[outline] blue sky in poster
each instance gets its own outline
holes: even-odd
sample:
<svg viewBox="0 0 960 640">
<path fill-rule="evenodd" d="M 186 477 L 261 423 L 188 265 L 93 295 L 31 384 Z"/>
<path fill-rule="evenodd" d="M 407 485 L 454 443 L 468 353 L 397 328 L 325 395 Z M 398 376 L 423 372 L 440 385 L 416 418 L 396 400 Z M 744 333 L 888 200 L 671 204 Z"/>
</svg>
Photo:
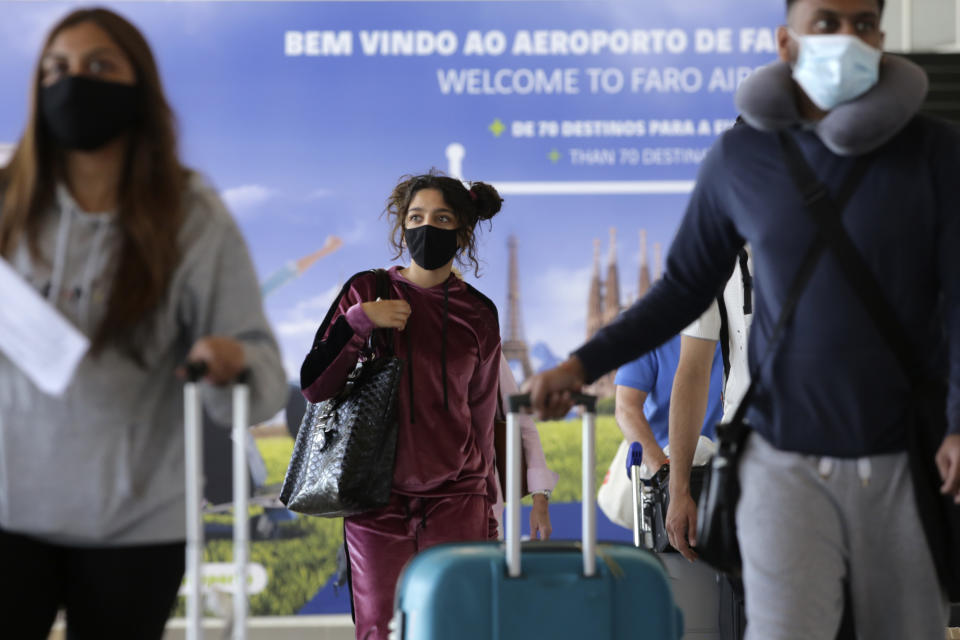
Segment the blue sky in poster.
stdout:
<svg viewBox="0 0 960 640">
<path fill-rule="evenodd" d="M 689 181 L 695 177 L 698 160 L 715 139 L 716 126 L 735 117 L 731 94 L 738 72 L 773 60 L 766 37 L 782 18 L 783 3 L 766 0 L 685 0 L 671 3 L 583 2 L 111 3 L 142 28 L 155 49 L 170 97 L 180 120 L 184 160 L 204 172 L 224 195 L 247 237 L 258 271 L 264 279 L 286 263 L 319 249 L 330 234 L 343 238 L 344 246 L 269 298 L 266 305 L 283 347 L 288 370 L 294 373 L 338 285 L 355 271 L 389 263 L 385 221 L 379 218 L 387 195 L 401 174 L 449 168 L 445 151 L 452 142 L 464 146 L 463 177 L 491 181 Z M 609 227 L 617 227 L 621 287 L 626 298 L 636 291 L 639 228 L 647 229 L 649 242 L 668 245 L 685 206 L 685 194 L 623 195 L 510 195 L 481 243 L 482 277 L 474 282 L 506 312 L 506 237 L 518 236 L 525 333 L 530 343 L 544 341 L 560 356 L 582 342 L 594 237 L 602 240 L 605 257 Z M 72 3 L 0 3 L 0 143 L 16 141 L 24 124 L 29 76 L 45 31 Z M 454 42 L 451 55 L 369 55 L 365 48 L 379 30 L 422 31 L 423 44 Z M 308 31 L 326 31 L 336 55 L 292 55 Z M 643 135 L 621 137 L 581 135 L 598 120 L 644 127 Z M 477 93 L 444 91 L 448 75 L 472 74 Z M 506 50 L 466 55 L 471 30 L 478 39 Z M 540 89 L 526 92 L 538 69 L 545 80 Z M 513 123 L 531 123 L 533 136 L 516 136 L 524 127 Z M 489 129 L 496 120 L 507 128 L 498 137 Z M 524 52 L 527 43 L 554 50 Z"/>
</svg>

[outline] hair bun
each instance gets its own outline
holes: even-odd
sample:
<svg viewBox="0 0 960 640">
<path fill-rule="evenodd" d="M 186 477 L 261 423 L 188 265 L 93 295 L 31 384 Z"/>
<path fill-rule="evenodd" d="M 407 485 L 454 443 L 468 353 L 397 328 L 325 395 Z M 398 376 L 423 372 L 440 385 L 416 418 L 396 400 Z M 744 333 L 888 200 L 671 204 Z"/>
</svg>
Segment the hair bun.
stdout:
<svg viewBox="0 0 960 640">
<path fill-rule="evenodd" d="M 481 182 L 472 182 L 469 190 L 472 198 L 476 202 L 477 220 L 489 220 L 501 210 L 503 200 L 495 188 L 487 183 Z"/>
</svg>

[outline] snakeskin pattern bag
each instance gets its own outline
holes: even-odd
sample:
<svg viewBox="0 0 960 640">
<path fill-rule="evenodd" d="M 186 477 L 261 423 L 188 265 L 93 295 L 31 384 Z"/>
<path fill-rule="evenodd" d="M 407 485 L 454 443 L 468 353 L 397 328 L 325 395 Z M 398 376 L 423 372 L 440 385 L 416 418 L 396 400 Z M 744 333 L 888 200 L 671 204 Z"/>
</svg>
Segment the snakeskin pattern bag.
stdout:
<svg viewBox="0 0 960 640">
<path fill-rule="evenodd" d="M 383 341 L 387 346 L 375 356 L 372 335 L 364 353 L 339 395 L 319 403 L 308 403 L 297 437 L 279 499 L 292 511 L 321 517 L 344 517 L 385 506 L 389 500 L 392 484 L 397 437 L 396 398 L 402 367 L 402 361 L 393 354 L 390 339 Z M 389 299 L 389 280 L 385 271 L 377 270 L 377 291 L 380 298 Z"/>
</svg>

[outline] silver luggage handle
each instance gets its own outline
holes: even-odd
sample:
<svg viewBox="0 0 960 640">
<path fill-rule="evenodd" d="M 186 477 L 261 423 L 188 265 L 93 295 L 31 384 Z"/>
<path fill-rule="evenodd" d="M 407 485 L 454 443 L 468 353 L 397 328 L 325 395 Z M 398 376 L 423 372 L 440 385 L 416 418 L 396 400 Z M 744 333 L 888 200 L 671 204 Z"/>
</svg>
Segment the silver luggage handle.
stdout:
<svg viewBox="0 0 960 640">
<path fill-rule="evenodd" d="M 516 394 L 508 397 L 507 432 L 507 505 L 506 541 L 508 576 L 518 578 L 521 574 L 520 545 L 521 437 L 517 416 L 521 408 L 530 408 L 530 394 Z M 584 406 L 582 434 L 582 542 L 584 575 L 589 578 L 596 574 L 596 544 L 595 444 L 595 421 L 597 397 L 586 394 L 573 394 L 574 404 Z"/>
<path fill-rule="evenodd" d="M 202 513 L 203 444 L 202 437 L 202 415 L 198 384 L 208 371 L 207 363 L 200 361 L 185 364 L 187 382 L 184 387 L 184 410 L 186 481 L 186 518 L 187 528 L 186 561 L 188 588 L 186 607 L 186 636 L 188 640 L 202 640 L 203 595 L 201 570 L 204 544 Z M 245 640 L 248 608 L 247 591 L 247 567 L 249 559 L 249 528 L 247 520 L 249 484 L 246 451 L 246 432 L 249 427 L 249 373 L 245 370 L 238 375 L 233 385 L 232 438 L 234 522 L 233 539 L 235 586 L 233 597 L 233 640 Z"/>
</svg>

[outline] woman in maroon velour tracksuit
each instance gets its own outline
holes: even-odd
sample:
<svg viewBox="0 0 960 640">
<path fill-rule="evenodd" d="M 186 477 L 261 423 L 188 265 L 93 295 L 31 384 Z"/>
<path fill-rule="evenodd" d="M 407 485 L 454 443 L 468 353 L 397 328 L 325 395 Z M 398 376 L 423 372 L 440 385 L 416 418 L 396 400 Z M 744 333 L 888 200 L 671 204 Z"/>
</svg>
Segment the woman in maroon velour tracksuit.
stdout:
<svg viewBox="0 0 960 640">
<path fill-rule="evenodd" d="M 399 429 L 392 495 L 387 507 L 344 519 L 357 638 L 387 639 L 396 583 L 403 565 L 416 553 L 437 543 L 488 539 L 490 509 L 496 498 L 493 425 L 496 407 L 501 346 L 496 308 L 488 299 L 453 273 L 453 259 L 476 266 L 475 239 L 477 223 L 498 213 L 502 201 L 494 187 L 476 181 L 468 190 L 460 180 L 430 174 L 406 178 L 392 191 L 386 211 L 392 223 L 391 241 L 399 256 L 406 250 L 412 259 L 410 266 L 389 268 L 390 300 L 377 300 L 375 274 L 367 272 L 355 276 L 338 302 L 330 323 L 305 359 L 301 372 L 302 392 L 310 402 L 319 402 L 339 392 L 373 328 L 393 328 L 394 351 L 405 362 L 396 404 Z"/>
</svg>

